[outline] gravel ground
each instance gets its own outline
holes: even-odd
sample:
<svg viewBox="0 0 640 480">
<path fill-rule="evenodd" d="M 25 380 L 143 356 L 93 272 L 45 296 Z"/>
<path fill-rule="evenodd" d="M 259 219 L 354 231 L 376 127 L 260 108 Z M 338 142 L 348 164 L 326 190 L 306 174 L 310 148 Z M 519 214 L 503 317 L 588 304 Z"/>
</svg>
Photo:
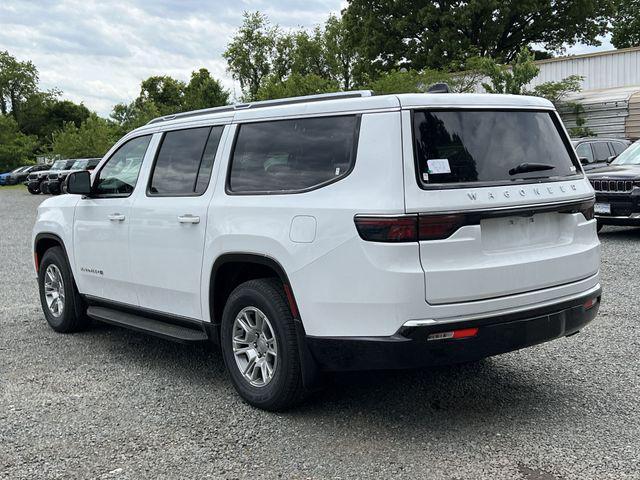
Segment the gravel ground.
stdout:
<svg viewBox="0 0 640 480">
<path fill-rule="evenodd" d="M 45 197 L 32 196 L 22 189 L 0 190 L 0 270 L 2 301 L 0 305 L 0 477 L 13 479 L 66 478 L 136 479 L 141 478 L 339 478 L 523 479 L 527 480 L 640 478 L 639 356 L 640 346 L 639 311 L 640 229 L 607 228 L 602 232 L 605 299 L 598 319 L 579 335 L 483 361 L 477 365 L 424 371 L 335 375 L 326 389 L 298 408 L 285 414 L 269 414 L 242 404 L 226 377 L 220 354 L 202 347 L 182 346 L 105 325 L 82 334 L 60 335 L 48 328 L 40 308 L 30 252 L 30 234 L 37 206 Z"/>
</svg>

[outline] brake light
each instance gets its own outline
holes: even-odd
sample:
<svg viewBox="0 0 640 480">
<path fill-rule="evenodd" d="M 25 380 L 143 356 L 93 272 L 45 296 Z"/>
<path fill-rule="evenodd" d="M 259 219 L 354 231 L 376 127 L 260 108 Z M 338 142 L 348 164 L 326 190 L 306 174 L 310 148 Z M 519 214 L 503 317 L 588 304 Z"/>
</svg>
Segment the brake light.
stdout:
<svg viewBox="0 0 640 480">
<path fill-rule="evenodd" d="M 446 214 L 442 215 L 420 215 L 418 220 L 419 224 L 419 240 L 429 240 L 444 239 L 450 236 L 461 227 L 466 224 L 466 217 L 462 214 Z"/>
<path fill-rule="evenodd" d="M 415 215 L 391 217 L 356 217 L 355 222 L 359 235 L 363 240 L 378 242 L 416 242 L 422 240 L 434 240 L 447 238 L 468 222 L 464 214 L 444 214 L 442 215 Z"/>
<path fill-rule="evenodd" d="M 361 238 L 368 241 L 383 242 L 406 242 L 417 241 L 417 233 L 418 229 L 417 220 L 418 216 L 399 216 L 397 217 L 356 217 L 355 220 L 356 227 Z"/>
</svg>

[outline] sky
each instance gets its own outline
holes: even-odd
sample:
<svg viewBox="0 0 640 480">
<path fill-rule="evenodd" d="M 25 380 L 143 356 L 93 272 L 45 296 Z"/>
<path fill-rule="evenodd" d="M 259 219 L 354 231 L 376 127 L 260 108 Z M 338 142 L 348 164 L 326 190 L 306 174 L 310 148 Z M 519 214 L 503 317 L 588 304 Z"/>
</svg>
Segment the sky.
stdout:
<svg viewBox="0 0 640 480">
<path fill-rule="evenodd" d="M 63 91 L 63 97 L 85 105 L 103 116 L 108 116 L 114 104 L 133 100 L 139 94 L 140 81 L 152 75 L 168 75 L 186 81 L 193 70 L 205 67 L 233 93 L 240 97 L 239 88 L 228 73 L 222 53 L 242 20 L 243 11 L 262 11 L 275 23 L 286 29 L 299 27 L 310 28 L 323 23 L 330 13 L 338 14 L 345 5 L 343 0 L 47 0 L 0 0 L 0 51 L 7 50 L 20 60 L 32 60 L 40 72 L 40 89 L 58 88 Z M 567 53 L 577 54 L 612 49 L 606 38 L 601 47 L 574 46 Z"/>
</svg>

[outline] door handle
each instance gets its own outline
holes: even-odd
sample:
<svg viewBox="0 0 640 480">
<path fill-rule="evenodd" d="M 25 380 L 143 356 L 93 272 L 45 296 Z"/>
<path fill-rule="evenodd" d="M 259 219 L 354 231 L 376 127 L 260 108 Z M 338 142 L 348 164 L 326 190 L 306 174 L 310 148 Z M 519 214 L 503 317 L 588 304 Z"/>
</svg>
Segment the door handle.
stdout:
<svg viewBox="0 0 640 480">
<path fill-rule="evenodd" d="M 116 213 L 108 215 L 109 220 L 112 221 L 116 222 L 121 222 L 125 220 L 125 215 L 119 213 Z"/>
<path fill-rule="evenodd" d="M 184 214 L 186 215 L 179 216 L 177 217 L 180 224 L 181 223 L 198 224 L 200 221 L 200 217 L 189 214 Z"/>
</svg>

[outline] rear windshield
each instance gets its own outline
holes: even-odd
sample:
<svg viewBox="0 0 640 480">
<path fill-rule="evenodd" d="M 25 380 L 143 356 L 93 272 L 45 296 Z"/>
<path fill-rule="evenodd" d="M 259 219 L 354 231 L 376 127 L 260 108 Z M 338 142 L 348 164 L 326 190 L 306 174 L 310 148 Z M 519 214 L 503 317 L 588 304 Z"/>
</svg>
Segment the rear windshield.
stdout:
<svg viewBox="0 0 640 480">
<path fill-rule="evenodd" d="M 579 170 L 562 138 L 557 121 L 551 112 L 541 111 L 451 110 L 452 111 L 416 110 L 413 116 L 413 127 L 415 143 L 415 151 L 419 182 L 423 185 L 462 183 L 485 183 L 489 184 L 558 179 L 576 175 Z"/>
</svg>

